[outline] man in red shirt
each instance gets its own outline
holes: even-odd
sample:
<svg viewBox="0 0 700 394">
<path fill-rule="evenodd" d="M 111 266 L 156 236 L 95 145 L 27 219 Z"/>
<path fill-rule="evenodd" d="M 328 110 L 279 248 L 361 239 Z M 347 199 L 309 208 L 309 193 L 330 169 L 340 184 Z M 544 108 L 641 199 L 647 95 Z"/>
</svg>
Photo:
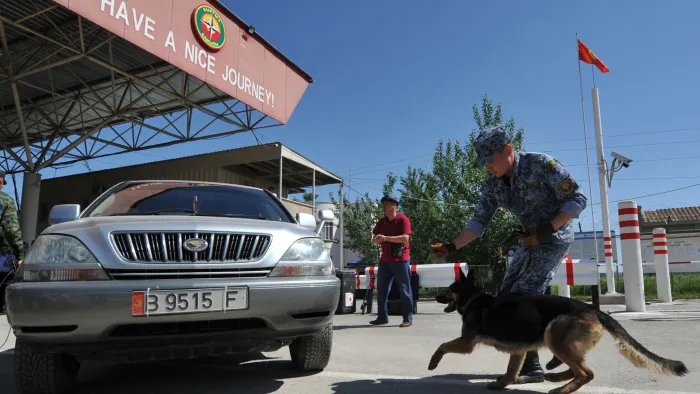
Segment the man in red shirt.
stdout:
<svg viewBox="0 0 700 394">
<path fill-rule="evenodd" d="M 378 305 L 378 318 L 369 323 L 373 325 L 381 325 L 388 324 L 387 299 L 394 278 L 399 286 L 403 319 L 400 327 L 408 327 L 412 326 L 413 297 L 410 282 L 411 271 L 410 266 L 409 237 L 411 233 L 411 224 L 407 216 L 398 212 L 399 199 L 392 195 L 385 195 L 381 200 L 385 216 L 380 219 L 373 230 L 374 237 L 372 242 L 381 246 L 381 251 L 379 267 L 377 277 Z"/>
</svg>

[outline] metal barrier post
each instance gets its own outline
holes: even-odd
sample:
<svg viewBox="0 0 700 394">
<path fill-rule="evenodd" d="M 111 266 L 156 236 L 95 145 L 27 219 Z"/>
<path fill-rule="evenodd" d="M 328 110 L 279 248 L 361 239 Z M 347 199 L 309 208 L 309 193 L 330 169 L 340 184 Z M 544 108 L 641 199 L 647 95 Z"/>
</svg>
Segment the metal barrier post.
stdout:
<svg viewBox="0 0 700 394">
<path fill-rule="evenodd" d="M 623 266 L 624 288 L 626 308 L 628 312 L 646 312 L 643 276 L 640 235 L 637 204 L 633 201 L 623 201 L 618 204 L 620 227 L 620 235 Z"/>
</svg>

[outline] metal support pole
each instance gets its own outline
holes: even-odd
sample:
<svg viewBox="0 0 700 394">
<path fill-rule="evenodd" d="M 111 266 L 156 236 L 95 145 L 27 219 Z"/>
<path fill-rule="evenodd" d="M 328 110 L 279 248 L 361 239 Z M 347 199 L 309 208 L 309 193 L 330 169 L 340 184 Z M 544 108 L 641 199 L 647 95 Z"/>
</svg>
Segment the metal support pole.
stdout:
<svg viewBox="0 0 700 394">
<path fill-rule="evenodd" d="M 20 224 L 22 235 L 22 239 L 30 245 L 36 237 L 38 216 L 41 174 L 33 172 L 24 172 L 23 177 L 22 199 L 20 215 Z"/>
<path fill-rule="evenodd" d="M 278 196 L 280 199 L 284 196 L 282 195 L 283 179 L 283 158 L 282 151 L 280 148 L 279 168 L 279 179 L 278 192 Z"/>
<path fill-rule="evenodd" d="M 345 267 L 344 254 L 344 204 L 343 181 L 341 181 L 339 188 L 339 202 L 340 206 L 339 211 L 340 211 L 339 224 L 339 260 L 339 267 L 342 271 Z"/>
<path fill-rule="evenodd" d="M 315 169 L 313 169 L 312 178 L 312 205 L 314 214 L 316 214 L 316 173 Z"/>
<path fill-rule="evenodd" d="M 613 266 L 612 242 L 609 218 L 607 187 L 606 177 L 607 173 L 604 157 L 602 127 L 598 89 L 593 87 L 592 92 L 595 132 L 596 140 L 596 149 L 599 185 L 604 237 L 604 249 L 606 268 L 606 274 L 608 290 L 606 294 L 611 295 L 616 294 Z"/>
</svg>

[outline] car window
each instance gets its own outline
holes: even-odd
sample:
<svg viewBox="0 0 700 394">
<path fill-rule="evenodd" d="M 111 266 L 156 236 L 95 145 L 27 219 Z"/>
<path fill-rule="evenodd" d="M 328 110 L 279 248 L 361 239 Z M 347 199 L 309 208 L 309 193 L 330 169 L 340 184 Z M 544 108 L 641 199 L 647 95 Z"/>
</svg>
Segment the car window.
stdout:
<svg viewBox="0 0 700 394">
<path fill-rule="evenodd" d="M 161 183 L 139 183 L 131 184 L 100 199 L 99 203 L 85 213 L 84 217 L 128 215 L 145 215 L 149 214 L 172 215 L 194 214 L 201 216 L 227 216 L 276 221 L 291 222 L 291 218 L 271 196 L 262 190 L 232 186 L 189 183 L 163 182 Z"/>
</svg>

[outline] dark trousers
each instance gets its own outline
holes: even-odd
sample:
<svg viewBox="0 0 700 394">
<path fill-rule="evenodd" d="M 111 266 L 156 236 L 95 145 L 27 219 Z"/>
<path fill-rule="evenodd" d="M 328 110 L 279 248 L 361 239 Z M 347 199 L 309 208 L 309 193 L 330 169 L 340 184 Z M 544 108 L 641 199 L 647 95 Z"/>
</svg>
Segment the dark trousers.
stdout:
<svg viewBox="0 0 700 394">
<path fill-rule="evenodd" d="M 387 302 L 389 294 L 394 278 L 399 287 L 403 319 L 404 322 L 412 322 L 413 302 L 413 298 L 410 280 L 411 275 L 410 266 L 410 261 L 402 261 L 404 262 L 390 263 L 380 262 L 377 277 L 378 305 L 378 319 L 388 320 Z"/>
</svg>

